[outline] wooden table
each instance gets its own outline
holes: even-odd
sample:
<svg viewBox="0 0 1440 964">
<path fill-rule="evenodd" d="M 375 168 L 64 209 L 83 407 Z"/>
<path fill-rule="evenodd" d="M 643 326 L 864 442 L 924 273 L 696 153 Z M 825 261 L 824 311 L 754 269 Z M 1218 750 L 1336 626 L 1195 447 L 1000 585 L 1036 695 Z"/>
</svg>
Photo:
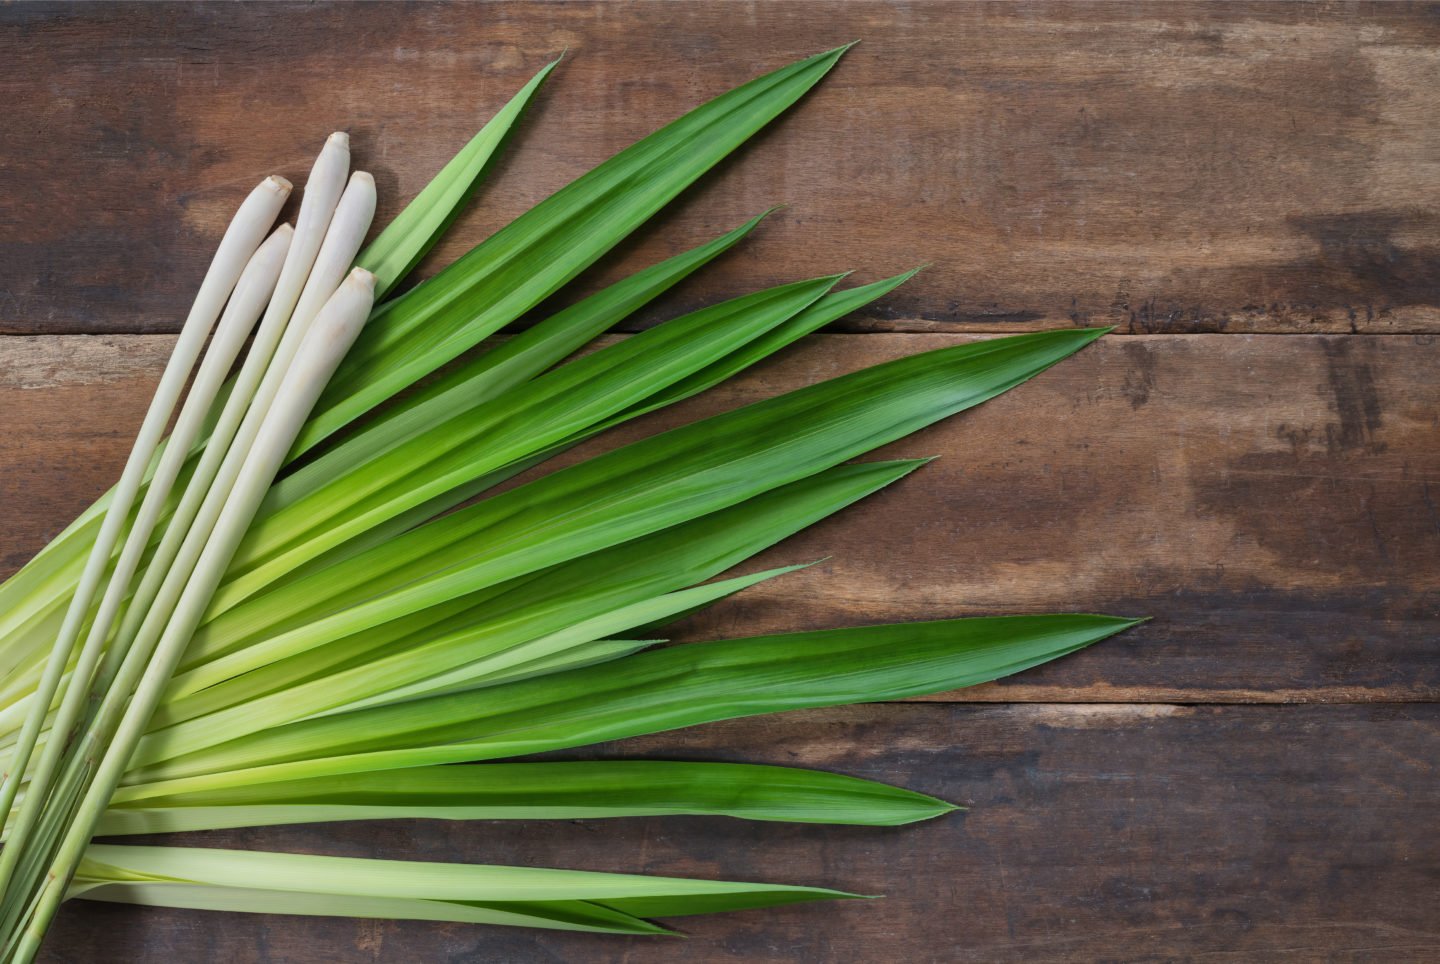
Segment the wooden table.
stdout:
<svg viewBox="0 0 1440 964">
<path fill-rule="evenodd" d="M 628 754 L 803 764 L 891 780 L 969 805 L 968 813 L 900 830 L 833 829 L 687 819 L 499 825 L 387 824 L 197 834 L 207 844 L 833 884 L 889 899 L 685 920 L 690 941 L 627 940 L 455 926 L 67 907 L 48 946 L 48 961 L 622 961 L 1440 960 L 1440 301 L 1440 11 L 1428 6 L 707 4 L 4 6 L 0 197 L 0 570 L 13 571 L 114 479 L 191 292 L 239 192 L 268 170 L 299 176 L 327 132 L 346 127 L 390 214 L 539 66 L 567 46 L 570 53 L 478 201 L 424 275 L 572 177 L 705 97 L 806 53 L 864 38 L 819 91 L 581 280 L 582 289 L 697 243 L 778 201 L 790 205 L 747 244 L 645 316 L 646 322 L 765 284 L 855 267 L 866 280 L 930 260 L 936 264 L 897 294 L 735 384 L 629 431 L 631 436 L 880 359 L 996 333 L 1078 324 L 1116 324 L 1117 333 L 1017 392 L 890 448 L 942 460 L 881 496 L 767 554 L 768 564 L 834 555 L 804 582 L 759 588 L 689 624 L 685 638 L 958 614 L 1079 609 L 1155 616 L 1144 628 L 1012 681 L 932 699 L 739 722 L 633 742 Z"/>
</svg>

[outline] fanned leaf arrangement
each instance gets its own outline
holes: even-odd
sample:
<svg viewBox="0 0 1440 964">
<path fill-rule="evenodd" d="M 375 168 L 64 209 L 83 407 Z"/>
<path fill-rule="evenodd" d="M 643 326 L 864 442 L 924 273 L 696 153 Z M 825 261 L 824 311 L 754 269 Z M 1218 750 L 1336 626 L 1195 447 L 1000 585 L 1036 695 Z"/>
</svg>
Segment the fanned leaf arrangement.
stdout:
<svg viewBox="0 0 1440 964">
<path fill-rule="evenodd" d="M 16 759 L 4 792 L 14 802 L 0 874 L 5 959 L 30 960 L 61 897 L 206 909 L 461 921 L 625 934 L 668 933 L 647 919 L 851 896 L 813 887 L 200 849 L 87 844 L 91 836 L 365 819 L 524 820 L 684 814 L 890 827 L 941 815 L 954 807 L 918 793 L 841 775 L 774 766 L 634 760 L 485 763 L 761 713 L 908 697 L 989 681 L 1070 653 L 1133 625 L 1133 620 L 1083 614 L 959 619 L 661 646 L 664 625 L 768 578 L 804 579 L 804 565 L 727 576 L 759 552 L 922 467 L 925 461 L 849 461 L 1021 384 L 1104 334 L 1081 328 L 997 338 L 899 359 L 677 428 L 550 472 L 546 461 L 610 428 L 702 392 L 895 289 L 914 273 L 842 289 L 841 273 L 746 293 L 584 353 L 587 344 L 744 239 L 764 216 L 581 299 L 506 339 L 491 338 L 541 304 L 814 86 L 845 52 L 843 47 L 800 61 L 720 96 L 597 166 L 410 291 L 386 299 L 457 216 L 554 64 L 546 65 L 364 251 L 331 253 L 356 184 L 329 199 L 324 248 L 303 206 L 293 241 L 283 228 L 273 246 L 307 244 L 317 278 L 329 257 L 373 289 L 375 305 L 349 352 L 309 382 L 289 436 L 260 436 L 273 450 L 229 545 L 193 560 L 178 545 L 208 523 L 200 498 L 232 512 L 249 475 L 217 495 L 228 459 L 263 413 L 265 357 L 192 406 L 196 428 L 138 456 L 134 469 L 0 589 L 0 750 Z M 310 291 L 276 310 L 288 280 L 282 271 L 270 310 L 303 316 Z M 269 369 L 291 365 L 282 340 Z M 69 646 L 85 626 L 96 648 Z M 319 191 L 324 153 L 305 195 Z M 525 483 L 490 491 L 528 471 Z"/>
</svg>

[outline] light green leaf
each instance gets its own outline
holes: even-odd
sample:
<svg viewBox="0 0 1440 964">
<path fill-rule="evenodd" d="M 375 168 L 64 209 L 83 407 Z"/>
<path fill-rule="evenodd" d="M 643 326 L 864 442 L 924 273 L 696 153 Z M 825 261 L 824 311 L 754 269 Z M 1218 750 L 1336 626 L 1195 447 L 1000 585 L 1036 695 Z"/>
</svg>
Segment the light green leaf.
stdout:
<svg viewBox="0 0 1440 964">
<path fill-rule="evenodd" d="M 483 173 L 544 81 L 559 63 L 558 59 L 543 67 L 507 105 L 471 139 L 357 258 L 357 265 L 376 275 L 375 298 L 378 303 L 397 282 L 404 278 L 453 222 L 472 194 Z"/>
<path fill-rule="evenodd" d="M 856 896 L 822 888 L 504 866 L 386 860 L 188 847 L 151 847 L 95 844 L 87 851 L 87 879 L 104 879 L 105 867 L 127 875 L 249 889 L 359 897 L 379 897 L 500 904 L 516 902 L 592 901 L 631 914 L 630 905 L 656 917 Z"/>
</svg>

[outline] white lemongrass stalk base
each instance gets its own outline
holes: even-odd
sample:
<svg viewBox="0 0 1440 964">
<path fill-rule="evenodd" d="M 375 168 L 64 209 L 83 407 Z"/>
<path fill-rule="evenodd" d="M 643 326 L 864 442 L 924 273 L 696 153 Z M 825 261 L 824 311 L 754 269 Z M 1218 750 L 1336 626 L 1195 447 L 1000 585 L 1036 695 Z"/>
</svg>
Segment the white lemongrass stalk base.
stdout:
<svg viewBox="0 0 1440 964">
<path fill-rule="evenodd" d="M 360 331 L 373 305 L 375 278 L 367 270 L 355 269 L 322 308 L 284 377 L 267 420 L 249 453 L 202 553 L 166 623 L 152 654 L 138 644 L 129 654 L 86 739 L 105 733 L 112 718 L 119 721 L 76 815 L 67 828 L 16 953 L 16 961 L 31 961 L 90 839 L 188 641 L 274 477 L 325 385 Z M 99 749 L 91 744 L 87 754 Z"/>
<path fill-rule="evenodd" d="M 305 287 L 344 190 L 349 162 L 348 137 L 342 133 L 332 134 L 318 156 L 307 181 L 293 239 L 267 309 L 230 394 L 179 504 L 142 580 L 110 651 L 106 655 L 93 689 L 105 690 L 118 670 L 124 654 L 161 587 L 165 574 L 173 565 L 208 493 L 225 470 L 227 455 L 232 447 L 245 448 L 263 418 L 263 410 L 247 417 L 292 319 L 292 312 Z M 230 460 L 228 473 L 238 471 L 238 461 Z"/>
<path fill-rule="evenodd" d="M 70 677 L 62 703 L 51 724 L 50 738 L 29 781 L 28 803 L 20 808 L 11 836 L 23 841 L 35 824 L 64 748 L 65 741 L 89 701 L 89 682 L 102 653 L 112 625 L 130 589 L 130 585 L 190 449 L 198 437 L 226 377 L 270 299 L 289 249 L 294 230 L 283 224 L 257 249 L 243 270 L 211 340 L 128 535 Z M 0 865 L 0 878 L 7 877 L 16 857 Z"/>
<path fill-rule="evenodd" d="M 223 236 L 151 402 L 73 596 L 36 693 L 40 694 L 27 718 L 0 787 L 0 814 L 8 813 L 29 762 L 35 740 L 101 582 L 160 439 L 202 347 L 249 260 L 261 244 L 288 197 L 292 186 L 285 179 L 271 176 L 247 195 Z M 8 850 L 0 853 L 0 889 L 15 863 Z"/>
</svg>

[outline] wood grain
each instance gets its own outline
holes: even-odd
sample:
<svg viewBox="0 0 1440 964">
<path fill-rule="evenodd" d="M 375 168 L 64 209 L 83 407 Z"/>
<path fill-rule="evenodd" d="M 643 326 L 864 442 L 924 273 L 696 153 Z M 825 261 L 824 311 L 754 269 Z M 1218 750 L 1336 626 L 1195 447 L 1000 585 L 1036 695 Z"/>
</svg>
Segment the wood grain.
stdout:
<svg viewBox="0 0 1440 964">
<path fill-rule="evenodd" d="M 473 205 L 418 273 L 423 278 L 592 165 L 704 99 L 809 52 L 864 39 L 811 96 L 578 280 L 568 298 L 707 239 L 775 203 L 788 203 L 748 241 L 624 326 L 629 330 L 768 284 L 858 267 L 860 281 L 935 262 L 906 287 L 729 386 L 614 433 L 607 445 L 892 357 L 995 333 L 1077 324 L 1118 325 L 1116 334 L 1012 394 L 885 450 L 942 458 L 906 481 L 769 552 L 746 568 L 831 557 L 808 571 L 749 591 L 676 628 L 680 640 L 974 613 L 1084 609 L 1155 616 L 1145 627 L 1013 680 L 919 701 L 733 722 L 578 752 L 810 765 L 896 782 L 970 805 L 971 811 L 906 829 L 874 830 L 687 819 L 521 824 L 385 823 L 185 835 L 206 845 L 820 883 L 888 898 L 675 921 L 692 940 L 622 940 L 451 925 L 206 914 L 69 904 L 44 948 L 47 962 L 652 961 L 1435 961 L 1440 955 L 1435 761 L 1440 758 L 1440 384 L 1440 8 L 1432 4 L 731 2 L 720 4 L 0 4 L 0 90 L 7 107 L 0 166 L 0 572 L 11 573 L 114 480 L 189 300 L 234 204 L 268 171 L 300 178 L 329 130 L 350 130 L 358 162 L 378 178 L 382 224 L 546 61 L 570 51 Z"/>
<path fill-rule="evenodd" d="M 906 784 L 970 806 L 969 811 L 902 829 L 826 828 L 684 818 L 506 824 L 393 823 L 194 834 L 169 838 L 198 844 L 431 860 L 455 860 L 827 884 L 886 899 L 675 920 L 691 940 L 602 938 L 467 926 L 168 912 L 74 904 L 61 913 L 47 948 L 48 960 L 269 962 L 453 961 L 720 962 L 966 962 L 1227 960 L 1432 962 L 1440 939 L 1433 899 L 1440 858 L 1433 841 L 1440 707 L 939 706 L 914 704 L 847 708 L 711 726 L 608 748 L 651 757 L 761 760 L 845 771 Z"/>
<path fill-rule="evenodd" d="M 686 639 L 993 612 L 1087 610 L 1157 617 L 1138 631 L 1021 678 L 946 698 L 1065 701 L 1380 701 L 1434 699 L 1439 693 L 1440 578 L 1440 345 L 1428 336 L 1111 336 L 1000 399 L 882 450 L 890 456 L 940 456 L 938 461 L 889 490 L 754 559 L 745 570 L 831 557 L 808 571 L 751 589 L 679 628 Z M 141 338 L 0 338 L 0 405 L 13 426 L 0 437 L 0 529 L 7 568 L 18 566 L 115 479 L 171 341 L 166 335 Z M 819 336 L 705 396 L 611 434 L 615 437 L 555 461 L 564 465 L 604 447 L 860 367 L 974 338 L 966 335 L 876 334 Z"/>
<path fill-rule="evenodd" d="M 791 205 L 751 243 L 674 296 L 685 307 L 759 285 L 858 267 L 885 274 L 936 261 L 913 285 L 849 324 L 864 328 L 996 331 L 1080 322 L 1118 324 L 1124 331 L 1434 331 L 1440 328 L 1440 127 L 1440 20 L 1431 8 L 1410 5 L 766 3 L 691 4 L 19 5 L 0 7 L 0 33 L 10 59 L 0 77 L 7 113 L 0 212 L 0 330 L 41 333 L 175 331 L 229 211 L 268 169 L 299 178 L 330 129 L 351 130 L 357 159 L 377 175 L 384 221 L 545 61 L 570 51 L 483 197 L 421 273 L 430 273 L 574 176 L 703 99 L 806 53 L 864 39 L 803 106 L 713 174 L 589 279 L 592 283 L 697 243 L 778 202 Z"/>
</svg>

